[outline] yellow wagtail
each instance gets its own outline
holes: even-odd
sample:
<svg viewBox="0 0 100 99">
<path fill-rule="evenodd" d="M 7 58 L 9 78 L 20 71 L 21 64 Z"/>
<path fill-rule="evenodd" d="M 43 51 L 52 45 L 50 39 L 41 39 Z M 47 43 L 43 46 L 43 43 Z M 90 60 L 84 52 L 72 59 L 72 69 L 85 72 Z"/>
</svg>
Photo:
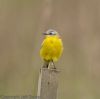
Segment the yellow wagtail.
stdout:
<svg viewBox="0 0 100 99">
<path fill-rule="evenodd" d="M 42 34 L 46 35 L 45 36 L 45 38 L 42 44 L 40 51 L 40 55 L 44 61 L 44 65 L 43 66 L 44 68 L 48 68 L 50 62 L 51 63 L 52 63 L 54 67 L 54 69 L 56 69 L 54 63 L 54 61 L 57 61 L 61 55 L 63 50 L 63 44 L 61 39 L 58 33 L 59 32 L 57 32 L 54 30 L 51 29 L 46 32 Z"/>
</svg>

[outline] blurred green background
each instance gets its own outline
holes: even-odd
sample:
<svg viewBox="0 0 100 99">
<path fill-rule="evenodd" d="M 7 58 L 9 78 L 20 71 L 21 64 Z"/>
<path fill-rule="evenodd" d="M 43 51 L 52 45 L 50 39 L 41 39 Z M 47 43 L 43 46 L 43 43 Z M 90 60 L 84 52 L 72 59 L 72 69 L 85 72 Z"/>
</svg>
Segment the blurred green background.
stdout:
<svg viewBox="0 0 100 99">
<path fill-rule="evenodd" d="M 100 99 L 100 0 L 0 0 L 0 95 L 9 95 L 13 96 L 18 95 L 36 95 L 37 91 L 37 85 L 39 73 L 40 69 L 44 62 L 40 59 L 39 52 L 43 38 L 42 32 L 46 31 L 46 30 L 51 28 L 56 30 L 59 32 L 64 43 L 64 52 L 60 60 L 56 64 L 57 68 L 61 71 L 59 77 L 58 99 Z"/>
</svg>

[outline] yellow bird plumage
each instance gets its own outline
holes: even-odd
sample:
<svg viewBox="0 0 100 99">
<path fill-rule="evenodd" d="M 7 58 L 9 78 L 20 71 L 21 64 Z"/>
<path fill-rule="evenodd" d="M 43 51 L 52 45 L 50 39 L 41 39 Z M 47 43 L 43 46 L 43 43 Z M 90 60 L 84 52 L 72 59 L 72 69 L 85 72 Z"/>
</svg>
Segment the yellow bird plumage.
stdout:
<svg viewBox="0 0 100 99">
<path fill-rule="evenodd" d="M 54 61 L 57 61 L 60 57 L 63 51 L 63 44 L 61 39 L 58 33 L 54 30 L 51 29 L 49 30 L 45 33 L 44 32 L 45 38 L 42 44 L 40 51 L 40 55 L 43 59 L 45 63 L 44 62 L 44 67 L 48 68 L 49 63 L 52 62 L 54 65 Z M 54 67 L 55 69 L 55 66 Z"/>
</svg>

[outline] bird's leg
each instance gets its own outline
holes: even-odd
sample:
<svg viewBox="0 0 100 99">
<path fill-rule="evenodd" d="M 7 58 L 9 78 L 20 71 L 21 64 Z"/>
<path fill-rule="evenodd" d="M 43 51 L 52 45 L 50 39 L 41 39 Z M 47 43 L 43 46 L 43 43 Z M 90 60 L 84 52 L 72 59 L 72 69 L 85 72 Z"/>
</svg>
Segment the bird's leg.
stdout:
<svg viewBox="0 0 100 99">
<path fill-rule="evenodd" d="M 53 69 L 56 69 L 55 65 L 53 60 L 51 60 L 52 63 L 54 67 Z"/>
<path fill-rule="evenodd" d="M 49 64 L 49 62 L 48 61 L 44 61 L 43 69 L 44 68 L 48 68 Z"/>
</svg>

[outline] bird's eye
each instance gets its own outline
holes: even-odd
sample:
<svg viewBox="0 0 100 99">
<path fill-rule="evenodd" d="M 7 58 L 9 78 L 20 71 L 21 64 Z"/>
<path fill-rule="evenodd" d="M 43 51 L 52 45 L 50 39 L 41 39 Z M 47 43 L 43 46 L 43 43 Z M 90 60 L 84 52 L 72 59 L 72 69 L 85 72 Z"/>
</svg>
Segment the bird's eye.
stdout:
<svg viewBox="0 0 100 99">
<path fill-rule="evenodd" d="M 51 32 L 48 34 L 52 35 L 54 33 Z"/>
<path fill-rule="evenodd" d="M 52 31 L 48 34 L 53 35 L 55 35 L 55 33 L 56 32 Z"/>
</svg>

